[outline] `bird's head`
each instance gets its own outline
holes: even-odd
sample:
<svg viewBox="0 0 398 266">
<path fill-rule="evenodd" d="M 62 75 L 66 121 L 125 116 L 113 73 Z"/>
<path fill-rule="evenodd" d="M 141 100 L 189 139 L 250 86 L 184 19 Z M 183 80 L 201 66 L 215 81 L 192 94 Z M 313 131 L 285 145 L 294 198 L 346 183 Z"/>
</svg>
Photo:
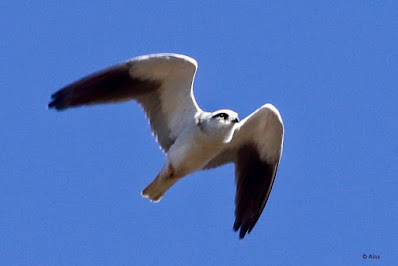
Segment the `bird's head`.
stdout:
<svg viewBox="0 0 398 266">
<path fill-rule="evenodd" d="M 229 143 L 231 140 L 236 127 L 236 125 L 239 121 L 238 114 L 231 110 L 223 109 L 211 113 L 207 113 L 203 118 L 201 122 L 201 126 L 207 135 L 216 140 L 222 141 L 224 143 Z"/>
<path fill-rule="evenodd" d="M 210 120 L 214 123 L 214 122 L 219 125 L 229 127 L 233 127 L 235 123 L 239 122 L 238 114 L 235 112 L 231 110 L 226 109 L 222 109 L 214 112 L 209 116 L 211 116 Z"/>
</svg>

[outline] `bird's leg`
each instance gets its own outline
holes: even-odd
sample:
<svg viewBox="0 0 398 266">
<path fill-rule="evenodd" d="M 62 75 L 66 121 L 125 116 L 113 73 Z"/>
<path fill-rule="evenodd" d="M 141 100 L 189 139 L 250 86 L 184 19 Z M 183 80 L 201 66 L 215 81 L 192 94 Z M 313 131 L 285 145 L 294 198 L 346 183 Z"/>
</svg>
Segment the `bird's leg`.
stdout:
<svg viewBox="0 0 398 266">
<path fill-rule="evenodd" d="M 177 174 L 176 176 L 175 170 L 171 163 L 167 162 L 166 163 L 165 165 L 155 179 L 142 191 L 141 195 L 150 199 L 151 201 L 156 202 L 160 201 L 160 200 L 169 188 L 175 184 L 181 177 L 180 178 Z"/>
<path fill-rule="evenodd" d="M 175 171 L 171 163 L 169 163 L 168 171 L 169 177 L 170 178 L 174 178 L 175 172 Z"/>
</svg>

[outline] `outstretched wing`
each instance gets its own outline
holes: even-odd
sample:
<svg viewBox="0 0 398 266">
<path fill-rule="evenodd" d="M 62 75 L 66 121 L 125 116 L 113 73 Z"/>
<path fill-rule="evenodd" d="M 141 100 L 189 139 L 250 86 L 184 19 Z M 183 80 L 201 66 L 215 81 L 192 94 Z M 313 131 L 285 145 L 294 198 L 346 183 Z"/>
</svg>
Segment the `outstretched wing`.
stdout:
<svg viewBox="0 0 398 266">
<path fill-rule="evenodd" d="M 235 201 L 236 208 L 235 213 L 235 222 L 233 227 L 236 232 L 240 229 L 240 238 L 244 238 L 247 232 L 251 232 L 263 210 L 270 194 L 277 170 L 281 155 L 283 146 L 283 137 L 284 131 L 282 119 L 277 109 L 272 104 L 266 104 L 240 122 L 231 142 L 228 146 L 209 162 L 205 169 L 219 166 L 226 163 L 235 162 L 235 179 L 237 187 Z"/>
<path fill-rule="evenodd" d="M 152 131 L 163 150 L 167 152 L 187 123 L 192 120 L 196 112 L 201 111 L 197 104 L 193 95 L 192 86 L 197 67 L 196 61 L 188 56 L 173 54 L 154 54 L 134 58 L 121 64 L 90 75 L 65 87 L 52 95 L 52 100 L 48 106 L 59 110 L 85 105 L 119 102 L 134 99 L 138 101 L 143 108 L 151 124 Z"/>
</svg>

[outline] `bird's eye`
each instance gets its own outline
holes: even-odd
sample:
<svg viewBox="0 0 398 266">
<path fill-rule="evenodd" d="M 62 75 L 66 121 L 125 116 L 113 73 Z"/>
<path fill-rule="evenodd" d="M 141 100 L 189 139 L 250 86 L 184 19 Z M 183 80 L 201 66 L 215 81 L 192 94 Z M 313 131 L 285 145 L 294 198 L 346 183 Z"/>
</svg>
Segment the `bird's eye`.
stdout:
<svg viewBox="0 0 398 266">
<path fill-rule="evenodd" d="M 224 113 L 220 113 L 218 114 L 217 114 L 213 117 L 219 117 L 224 119 L 224 120 L 228 119 L 228 114 Z"/>
</svg>

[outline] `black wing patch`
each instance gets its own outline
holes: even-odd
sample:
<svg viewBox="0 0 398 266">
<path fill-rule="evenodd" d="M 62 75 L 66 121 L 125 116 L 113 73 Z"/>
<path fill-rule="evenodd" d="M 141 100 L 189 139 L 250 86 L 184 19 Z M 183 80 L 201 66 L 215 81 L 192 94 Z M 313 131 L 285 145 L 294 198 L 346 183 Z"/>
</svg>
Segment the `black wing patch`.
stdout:
<svg viewBox="0 0 398 266">
<path fill-rule="evenodd" d="M 243 145 L 238 151 L 237 156 L 237 160 L 235 163 L 235 170 L 237 190 L 235 200 L 236 207 L 235 214 L 236 219 L 233 227 L 234 231 L 240 230 L 239 236 L 242 240 L 245 237 L 246 233 L 250 233 L 258 220 L 264 208 L 270 194 L 274 180 L 277 167 L 277 163 L 270 163 L 261 160 L 256 147 L 253 143 L 252 145 Z"/>
<path fill-rule="evenodd" d="M 160 82 L 156 81 L 142 80 L 137 78 L 131 77 L 129 70 L 132 64 L 126 63 L 109 69 L 107 69 L 91 75 L 67 86 L 52 95 L 52 101 L 48 104 L 49 108 L 54 108 L 58 110 L 63 110 L 70 107 L 74 107 L 82 105 L 87 105 L 103 103 L 109 103 L 129 100 L 153 91 L 160 87 Z"/>
</svg>

